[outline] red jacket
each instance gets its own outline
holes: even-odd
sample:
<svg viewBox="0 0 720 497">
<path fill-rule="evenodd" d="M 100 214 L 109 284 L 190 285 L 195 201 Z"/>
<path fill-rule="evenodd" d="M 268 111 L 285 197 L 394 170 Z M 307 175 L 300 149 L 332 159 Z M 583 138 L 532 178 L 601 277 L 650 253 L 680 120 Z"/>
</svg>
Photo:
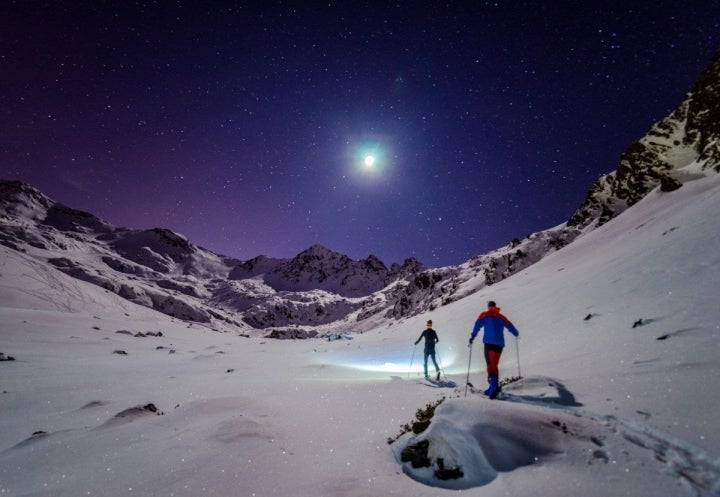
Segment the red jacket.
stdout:
<svg viewBox="0 0 720 497">
<path fill-rule="evenodd" d="M 498 345 L 502 347 L 505 345 L 503 332 L 505 327 L 511 333 L 517 337 L 519 333 L 510 320 L 500 313 L 500 307 L 489 307 L 487 311 L 482 312 L 476 320 L 471 336 L 473 340 L 479 332 L 480 328 L 484 328 L 483 343 Z"/>
</svg>

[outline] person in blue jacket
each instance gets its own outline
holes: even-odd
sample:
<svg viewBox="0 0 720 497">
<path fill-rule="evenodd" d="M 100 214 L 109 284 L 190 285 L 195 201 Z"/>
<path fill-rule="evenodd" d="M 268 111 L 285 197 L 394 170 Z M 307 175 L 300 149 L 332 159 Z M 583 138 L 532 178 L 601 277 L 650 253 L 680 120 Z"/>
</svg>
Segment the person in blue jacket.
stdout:
<svg viewBox="0 0 720 497">
<path fill-rule="evenodd" d="M 489 388 L 483 392 L 491 398 L 496 398 L 500 390 L 499 379 L 499 362 L 505 344 L 504 339 L 504 329 L 507 328 L 509 332 L 519 338 L 519 333 L 510 320 L 500 313 L 500 309 L 494 301 L 488 301 L 488 309 L 480 314 L 475 323 L 469 342 L 471 346 L 480 329 L 484 328 L 483 338 L 485 362 L 486 360 Z"/>
<path fill-rule="evenodd" d="M 428 379 L 428 357 L 431 357 L 436 370 L 436 380 L 440 380 L 440 370 L 436 358 L 435 344 L 440 341 L 436 332 L 432 327 L 432 320 L 428 320 L 426 324 L 426 328 L 415 342 L 416 346 L 423 338 L 425 339 L 424 350 L 424 368 L 425 378 Z"/>
</svg>

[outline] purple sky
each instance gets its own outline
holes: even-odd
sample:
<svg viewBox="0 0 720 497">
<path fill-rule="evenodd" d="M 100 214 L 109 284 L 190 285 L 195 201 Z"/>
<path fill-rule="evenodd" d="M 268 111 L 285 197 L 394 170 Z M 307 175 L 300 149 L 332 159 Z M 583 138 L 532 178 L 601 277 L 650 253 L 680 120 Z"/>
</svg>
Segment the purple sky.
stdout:
<svg viewBox="0 0 720 497">
<path fill-rule="evenodd" d="M 136 228 L 166 227 L 215 252 L 246 260 L 259 254 L 290 258 L 316 242 L 358 260 L 374 253 L 388 265 L 413 255 L 431 267 L 456 264 L 568 219 L 597 177 L 614 169 L 624 149 L 679 104 L 720 44 L 720 1 L 652 1 L 442 2 L 414 0 L 394 2 L 75 2 L 5 1 L 0 4 L 0 178 L 25 180 L 58 202 L 93 213 L 115 225 Z M 365 155 L 375 154 L 373 167 L 364 166 Z"/>
</svg>

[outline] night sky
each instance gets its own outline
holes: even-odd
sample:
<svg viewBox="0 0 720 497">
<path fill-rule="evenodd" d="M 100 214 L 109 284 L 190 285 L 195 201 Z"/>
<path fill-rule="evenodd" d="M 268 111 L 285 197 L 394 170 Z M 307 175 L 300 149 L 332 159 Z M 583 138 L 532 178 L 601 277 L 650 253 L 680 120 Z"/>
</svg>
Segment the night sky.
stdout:
<svg viewBox="0 0 720 497">
<path fill-rule="evenodd" d="M 214 252 L 245 260 L 260 255 L 290 258 L 316 242 L 358 260 L 375 254 L 388 266 L 413 255 L 430 267 L 453 265 L 569 219 L 596 178 L 615 169 L 623 150 L 679 104 L 720 45 L 720 1 L 525 1 L 251 2 L 60 2 L 21 1 L 0 2 L 0 178 L 25 180 L 58 202 L 93 213 L 114 225 L 135 228 L 167 227 Z"/>
</svg>

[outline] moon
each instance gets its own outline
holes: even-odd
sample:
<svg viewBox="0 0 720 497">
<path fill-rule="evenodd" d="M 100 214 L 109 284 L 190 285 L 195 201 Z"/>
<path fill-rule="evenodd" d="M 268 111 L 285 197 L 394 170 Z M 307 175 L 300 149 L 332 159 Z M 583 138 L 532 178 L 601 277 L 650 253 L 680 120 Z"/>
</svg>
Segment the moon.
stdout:
<svg viewBox="0 0 720 497">
<path fill-rule="evenodd" d="M 357 177 L 363 181 L 372 181 L 380 179 L 385 176 L 389 166 L 387 146 L 378 139 L 368 138 L 363 139 L 357 138 L 347 139 L 348 150 L 347 155 L 349 163 Z"/>
</svg>

